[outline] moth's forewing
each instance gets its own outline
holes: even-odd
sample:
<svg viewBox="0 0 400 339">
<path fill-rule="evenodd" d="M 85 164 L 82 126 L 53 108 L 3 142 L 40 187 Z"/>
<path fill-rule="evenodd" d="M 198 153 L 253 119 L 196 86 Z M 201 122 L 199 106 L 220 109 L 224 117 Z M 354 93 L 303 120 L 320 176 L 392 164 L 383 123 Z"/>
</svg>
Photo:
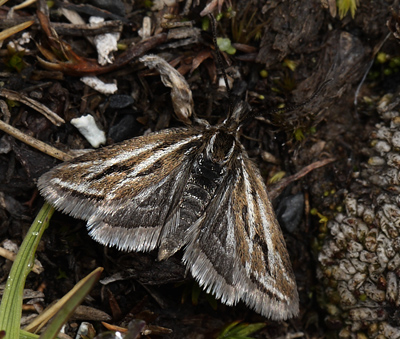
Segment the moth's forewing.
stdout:
<svg viewBox="0 0 400 339">
<path fill-rule="evenodd" d="M 286 319 L 297 315 L 299 310 L 297 289 L 293 272 L 282 234 L 266 192 L 262 178 L 257 168 L 248 158 L 244 149 L 240 146 L 240 151 L 232 156 L 231 162 L 227 165 L 230 169 L 215 198 L 206 209 L 204 219 L 201 224 L 192 230 L 183 259 L 190 269 L 192 274 L 206 290 L 213 293 L 223 302 L 231 306 L 241 299 L 250 307 L 265 316 L 275 320 Z"/>
<path fill-rule="evenodd" d="M 257 288 L 257 293 L 246 292 L 248 306 L 254 304 L 255 310 L 275 320 L 290 318 L 299 314 L 299 302 L 296 282 L 291 263 L 286 247 L 285 241 L 266 190 L 265 184 L 257 167 L 246 155 L 243 159 L 244 166 L 243 179 L 246 197 L 241 204 L 235 205 L 236 215 L 247 207 L 247 214 L 251 215 L 250 205 L 254 206 L 255 212 L 252 218 L 247 218 L 247 226 L 249 233 L 244 233 L 249 236 L 246 241 L 252 241 L 251 259 L 246 268 L 246 272 Z M 239 188 L 234 191 L 238 194 L 243 190 Z M 254 226 L 253 232 L 249 231 Z M 248 203 L 252 200 L 252 204 Z"/>
<path fill-rule="evenodd" d="M 91 235 L 100 243 L 131 251 L 144 251 L 154 249 L 157 245 L 158 238 L 169 212 L 179 199 L 194 157 L 203 143 L 201 130 L 193 128 L 181 128 L 165 130 L 136 138 L 89 153 L 58 166 L 40 177 L 38 185 L 41 194 L 56 208 L 77 218 L 87 220 Z"/>
</svg>

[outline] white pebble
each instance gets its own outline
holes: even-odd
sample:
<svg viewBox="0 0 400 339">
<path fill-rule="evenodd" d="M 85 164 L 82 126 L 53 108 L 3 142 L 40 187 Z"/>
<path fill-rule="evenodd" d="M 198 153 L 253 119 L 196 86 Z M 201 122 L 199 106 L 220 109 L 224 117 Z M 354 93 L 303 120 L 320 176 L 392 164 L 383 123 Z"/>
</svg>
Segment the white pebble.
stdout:
<svg viewBox="0 0 400 339">
<path fill-rule="evenodd" d="M 95 149 L 101 145 L 99 144 L 105 144 L 106 140 L 104 131 L 100 130 L 97 126 L 94 119 L 92 115 L 85 115 L 87 116 L 82 116 L 78 118 L 75 118 L 70 121 L 72 125 L 76 127 L 80 132 Z"/>
<path fill-rule="evenodd" d="M 80 80 L 87 85 L 92 88 L 99 92 L 107 95 L 110 94 L 114 94 L 118 89 L 116 84 L 115 83 L 107 84 L 102 81 L 98 78 L 94 76 L 90 76 L 86 77 L 82 77 Z"/>
</svg>

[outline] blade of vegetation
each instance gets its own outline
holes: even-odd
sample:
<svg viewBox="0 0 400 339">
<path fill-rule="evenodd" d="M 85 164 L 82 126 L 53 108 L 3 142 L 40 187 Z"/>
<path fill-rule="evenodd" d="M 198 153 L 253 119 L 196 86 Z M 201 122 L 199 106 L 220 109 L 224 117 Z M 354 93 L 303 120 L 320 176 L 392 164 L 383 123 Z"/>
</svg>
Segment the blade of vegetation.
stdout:
<svg viewBox="0 0 400 339">
<path fill-rule="evenodd" d="M 25 330 L 20 330 L 19 339 L 38 339 L 39 337 L 39 335 L 24 331 Z"/>
<path fill-rule="evenodd" d="M 27 275 L 32 270 L 36 250 L 44 231 L 47 227 L 54 210 L 48 203 L 45 203 L 34 221 L 21 245 L 8 277 L 6 287 L 4 291 L 0 307 L 0 330 L 5 332 L 7 338 L 19 338 L 20 328 L 20 321 L 22 313 L 23 291 Z"/>
<path fill-rule="evenodd" d="M 37 1 L 38 0 L 27 0 L 22 3 L 18 5 L 13 7 L 14 10 L 17 10 L 22 9 L 29 6 Z"/>
<path fill-rule="evenodd" d="M 40 339 L 52 339 L 56 337 L 62 327 L 68 319 L 73 313 L 77 306 L 79 306 L 85 297 L 90 291 L 100 278 L 103 268 L 100 267 L 96 269 L 76 284 L 72 290 L 66 295 L 55 305 L 59 309 L 57 313 L 48 326 L 45 331 L 41 334 Z M 59 302 L 64 301 L 61 303 Z"/>
<path fill-rule="evenodd" d="M 43 312 L 25 328 L 26 331 L 35 332 L 39 331 L 54 315 L 55 317 L 45 332 L 47 336 L 39 338 L 55 338 L 46 333 L 49 333 L 57 335 L 59 330 L 77 306 L 81 303 L 83 299 L 89 292 L 93 286 L 99 279 L 103 268 L 99 267 L 76 284 L 72 290 L 70 291 L 55 304 L 50 308 Z"/>
<path fill-rule="evenodd" d="M 265 327 L 267 325 L 264 323 L 256 323 L 252 324 L 244 323 L 241 324 L 240 321 L 236 321 L 226 326 L 221 332 L 218 336 L 217 339 L 250 339 L 249 335 Z"/>
<path fill-rule="evenodd" d="M 241 321 L 239 320 L 237 321 L 235 321 L 227 325 L 221 332 L 218 336 L 217 339 L 221 339 L 226 337 L 226 336 L 231 330 L 232 329 L 239 324 L 240 324 Z"/>
<path fill-rule="evenodd" d="M 338 0 L 337 3 L 337 4 L 339 11 L 339 16 L 341 20 L 346 16 L 349 11 L 350 11 L 352 19 L 353 18 L 354 19 L 357 8 L 358 5 L 359 7 L 359 0 Z"/>
<path fill-rule="evenodd" d="M 27 21 L 25 22 L 12 27 L 4 30 L 0 32 L 0 41 L 2 41 L 11 36 L 27 28 L 36 22 L 32 20 L 31 21 Z"/>
</svg>

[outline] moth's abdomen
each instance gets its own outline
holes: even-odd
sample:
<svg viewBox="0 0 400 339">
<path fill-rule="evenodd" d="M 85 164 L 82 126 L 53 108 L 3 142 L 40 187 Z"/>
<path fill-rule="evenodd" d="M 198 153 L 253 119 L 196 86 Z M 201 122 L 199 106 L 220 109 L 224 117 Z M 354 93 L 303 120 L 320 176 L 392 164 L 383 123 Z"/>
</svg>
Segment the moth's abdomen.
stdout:
<svg viewBox="0 0 400 339">
<path fill-rule="evenodd" d="M 180 249 L 185 243 L 187 234 L 193 226 L 205 216 L 205 212 L 210 202 L 215 198 L 216 192 L 226 174 L 223 166 L 209 159 L 202 153 L 193 163 L 188 179 L 183 189 L 181 197 L 176 209 L 170 217 L 164 230 L 168 230 L 168 232 L 163 232 L 160 241 L 159 259 L 162 260 L 168 258 Z"/>
<path fill-rule="evenodd" d="M 220 184 L 224 175 L 224 172 L 222 166 L 207 159 L 206 160 L 202 155 L 195 163 L 192 169 L 191 174 L 184 190 L 180 206 L 181 210 L 181 223 L 185 223 L 188 227 L 201 217 L 210 201 L 214 197 L 216 189 Z"/>
</svg>

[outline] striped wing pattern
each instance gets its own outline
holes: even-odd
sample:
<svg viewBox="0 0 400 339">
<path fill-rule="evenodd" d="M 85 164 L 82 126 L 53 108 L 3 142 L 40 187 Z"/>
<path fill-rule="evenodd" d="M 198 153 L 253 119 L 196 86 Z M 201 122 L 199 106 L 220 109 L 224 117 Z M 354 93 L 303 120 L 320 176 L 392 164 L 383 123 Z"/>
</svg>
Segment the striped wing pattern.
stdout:
<svg viewBox="0 0 400 339">
<path fill-rule="evenodd" d="M 38 187 L 42 195 L 59 210 L 81 219 L 86 220 L 91 236 L 100 243 L 129 251 L 149 251 L 156 247 L 160 233 L 170 210 L 179 197 L 188 172 L 182 168 L 188 168 L 202 141 L 202 134 L 193 129 L 182 128 L 167 130 L 132 139 L 122 143 L 94 151 L 60 165 L 40 177 Z"/>
<path fill-rule="evenodd" d="M 42 195 L 59 210 L 86 221 L 92 237 L 103 244 L 130 251 L 150 251 L 160 246 L 159 259 L 166 259 L 185 245 L 183 260 L 199 283 L 224 303 L 232 305 L 241 300 L 256 311 L 267 317 L 277 320 L 285 319 L 298 315 L 298 297 L 295 280 L 283 237 L 266 192 L 266 188 L 257 167 L 249 160 L 245 150 L 236 137 L 232 137 L 233 146 L 229 149 L 229 159 L 222 169 L 213 165 L 214 158 L 222 159 L 227 150 L 220 139 L 215 138 L 219 128 L 207 128 L 203 126 L 164 130 L 92 152 L 56 167 L 39 179 L 38 186 Z"/>
<path fill-rule="evenodd" d="M 216 196 L 205 212 L 206 216 L 200 226 L 193 229 L 188 238 L 188 245 L 185 251 L 183 259 L 190 269 L 192 274 L 200 284 L 224 303 L 234 305 L 240 300 L 259 313 L 274 320 L 280 320 L 290 318 L 298 314 L 298 295 L 294 276 L 283 236 L 277 221 L 264 184 L 258 169 L 248 158 L 245 150 L 241 146 L 241 152 L 233 156 L 231 165 L 232 171 L 221 186 L 221 190 Z"/>
</svg>

